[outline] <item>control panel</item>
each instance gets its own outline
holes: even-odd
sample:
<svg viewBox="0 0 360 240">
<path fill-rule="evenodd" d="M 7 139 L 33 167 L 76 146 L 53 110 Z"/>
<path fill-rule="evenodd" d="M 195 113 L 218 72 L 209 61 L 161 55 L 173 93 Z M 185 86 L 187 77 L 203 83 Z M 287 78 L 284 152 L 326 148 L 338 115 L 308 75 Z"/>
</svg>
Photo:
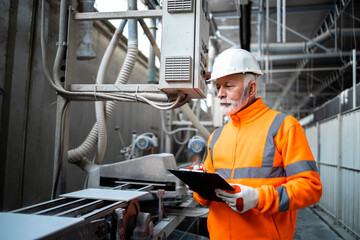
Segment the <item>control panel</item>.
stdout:
<svg viewBox="0 0 360 240">
<path fill-rule="evenodd" d="M 190 96 L 190 98 L 204 98 L 206 95 L 206 88 L 205 79 L 208 69 L 208 52 L 209 30 L 209 15 L 208 4 L 206 0 L 168 0 L 163 2 L 163 14 L 162 19 L 163 29 L 162 34 L 161 55 L 160 78 L 159 83 L 160 89 L 169 94 L 175 93 L 179 90 Z"/>
</svg>

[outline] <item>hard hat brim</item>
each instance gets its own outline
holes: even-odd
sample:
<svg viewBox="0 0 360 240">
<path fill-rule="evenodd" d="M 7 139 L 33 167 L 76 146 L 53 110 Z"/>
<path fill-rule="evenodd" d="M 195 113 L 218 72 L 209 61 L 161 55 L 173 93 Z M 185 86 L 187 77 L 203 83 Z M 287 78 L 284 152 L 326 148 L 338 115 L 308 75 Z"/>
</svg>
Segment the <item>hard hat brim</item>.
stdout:
<svg viewBox="0 0 360 240">
<path fill-rule="evenodd" d="M 211 77 L 211 78 L 206 80 L 206 82 L 216 81 L 217 79 L 232 75 L 237 74 L 246 74 L 251 73 L 256 75 L 256 79 L 257 78 L 263 75 L 263 73 L 258 71 L 251 71 L 247 72 L 241 72 L 231 73 L 218 77 Z"/>
</svg>

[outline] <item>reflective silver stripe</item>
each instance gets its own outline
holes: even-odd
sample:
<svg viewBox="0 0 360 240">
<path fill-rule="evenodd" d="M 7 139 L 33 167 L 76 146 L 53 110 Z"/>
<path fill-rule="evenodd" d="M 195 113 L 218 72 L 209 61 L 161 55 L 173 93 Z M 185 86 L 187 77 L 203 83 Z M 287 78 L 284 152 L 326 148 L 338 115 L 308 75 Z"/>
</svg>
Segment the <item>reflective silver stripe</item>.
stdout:
<svg viewBox="0 0 360 240">
<path fill-rule="evenodd" d="M 263 155 L 262 167 L 272 167 L 273 165 L 275 153 L 275 147 L 274 138 L 277 134 L 281 125 L 282 125 L 283 121 L 287 115 L 282 113 L 278 113 L 271 125 L 268 132 Z"/>
<path fill-rule="evenodd" d="M 279 212 L 288 210 L 289 208 L 289 197 L 286 188 L 283 186 L 279 186 L 281 187 L 276 188 L 277 193 L 278 191 L 279 201 Z"/>
<path fill-rule="evenodd" d="M 220 126 L 222 127 L 217 128 L 214 132 L 211 142 L 209 146 L 211 161 L 212 161 L 212 165 L 214 166 L 213 159 L 213 149 L 216 142 L 220 136 L 221 133 L 224 126 Z"/>
<path fill-rule="evenodd" d="M 304 160 L 302 161 L 297 162 L 287 165 L 286 168 L 286 173 L 287 177 L 289 177 L 297 174 L 300 173 L 308 171 L 313 171 L 318 172 L 315 161 L 308 160 Z"/>
<path fill-rule="evenodd" d="M 231 178 L 231 174 L 232 170 L 230 169 L 215 169 L 215 173 L 219 174 L 222 178 L 226 179 L 230 179 Z"/>
<path fill-rule="evenodd" d="M 286 177 L 286 175 L 283 167 L 274 167 L 270 166 L 272 167 L 254 167 L 238 168 L 234 169 L 234 172 L 233 179 L 250 178 L 273 178 Z"/>
</svg>

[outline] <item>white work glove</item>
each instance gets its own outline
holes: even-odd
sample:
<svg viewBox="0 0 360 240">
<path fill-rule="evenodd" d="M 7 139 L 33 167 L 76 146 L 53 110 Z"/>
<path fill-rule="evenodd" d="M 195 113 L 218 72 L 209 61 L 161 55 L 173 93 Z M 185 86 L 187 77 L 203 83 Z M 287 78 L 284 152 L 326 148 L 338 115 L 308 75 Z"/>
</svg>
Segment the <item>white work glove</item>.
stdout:
<svg viewBox="0 0 360 240">
<path fill-rule="evenodd" d="M 232 191 L 217 189 L 215 191 L 216 195 L 221 199 L 235 211 L 239 213 L 243 213 L 257 206 L 259 198 L 259 194 L 258 190 L 248 186 L 237 184 L 231 184 L 231 186 L 236 190 Z"/>
<path fill-rule="evenodd" d="M 203 165 L 204 164 L 197 164 L 195 165 L 194 165 L 192 170 L 200 171 L 205 172 L 206 172 L 206 170 Z"/>
</svg>

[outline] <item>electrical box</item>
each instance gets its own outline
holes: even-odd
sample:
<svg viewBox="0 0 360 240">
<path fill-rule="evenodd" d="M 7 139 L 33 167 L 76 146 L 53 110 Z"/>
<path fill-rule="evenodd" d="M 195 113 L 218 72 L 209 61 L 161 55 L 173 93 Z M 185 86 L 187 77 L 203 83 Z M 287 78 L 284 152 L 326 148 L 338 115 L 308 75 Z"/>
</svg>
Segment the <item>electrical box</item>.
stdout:
<svg viewBox="0 0 360 240">
<path fill-rule="evenodd" d="M 205 75 L 208 70 L 208 53 L 209 31 L 209 15 L 208 4 L 206 0 L 165 0 L 163 4 L 162 27 L 161 60 L 159 85 L 161 90 L 169 94 L 175 93 L 179 90 L 190 96 L 190 98 L 202 98 L 206 97 L 206 92 Z"/>
</svg>

